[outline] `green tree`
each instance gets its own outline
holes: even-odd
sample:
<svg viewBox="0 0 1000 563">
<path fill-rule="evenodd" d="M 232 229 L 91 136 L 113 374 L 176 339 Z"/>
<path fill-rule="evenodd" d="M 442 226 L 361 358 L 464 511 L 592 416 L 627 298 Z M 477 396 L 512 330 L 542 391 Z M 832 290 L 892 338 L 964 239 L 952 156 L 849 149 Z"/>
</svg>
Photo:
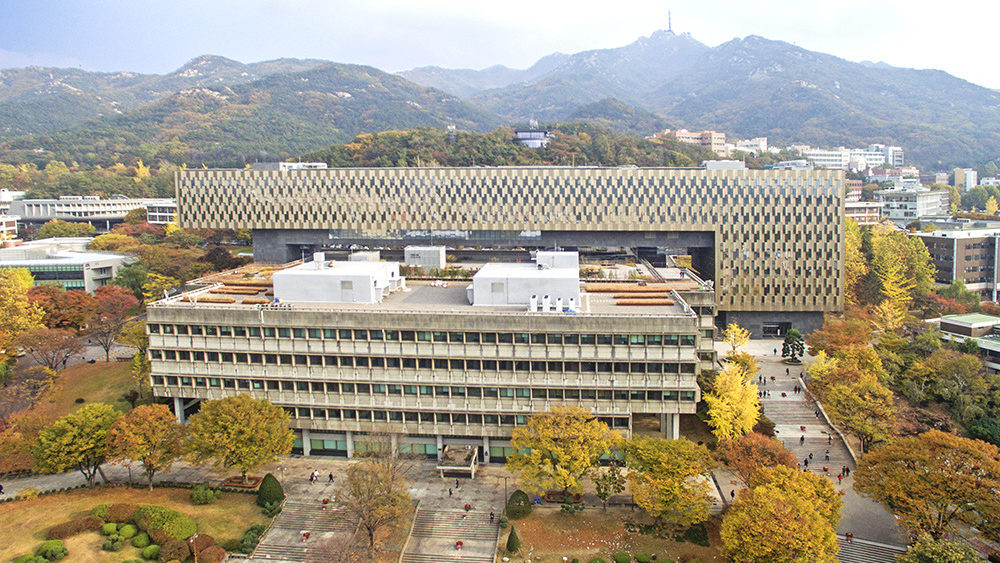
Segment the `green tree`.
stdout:
<svg viewBox="0 0 1000 563">
<path fill-rule="evenodd" d="M 78 469 L 84 476 L 89 486 L 93 486 L 97 473 L 104 474 L 100 467 L 105 461 L 107 453 L 107 436 L 112 425 L 120 414 L 110 406 L 102 403 L 92 403 L 58 420 L 41 431 L 31 450 L 36 470 L 43 473 L 57 473 L 73 468 Z"/>
<path fill-rule="evenodd" d="M 737 365 L 730 363 L 715 378 L 711 392 L 705 394 L 709 417 L 708 423 L 717 439 L 722 442 L 740 437 L 751 431 L 760 417 L 760 399 L 755 385 L 750 381 L 746 371 Z"/>
<path fill-rule="evenodd" d="M 795 329 L 790 329 L 786 334 L 782 347 L 782 357 L 790 359 L 793 362 L 798 362 L 800 357 L 804 355 L 804 340 L 800 332 Z"/>
<path fill-rule="evenodd" d="M 863 452 L 868 452 L 874 442 L 890 438 L 894 433 L 897 423 L 896 409 L 892 392 L 876 381 L 872 380 L 865 380 L 856 383 L 832 386 L 826 394 L 826 410 L 835 421 L 842 425 L 860 440 Z"/>
<path fill-rule="evenodd" d="M 196 463 L 212 462 L 215 467 L 225 470 L 234 468 L 239 470 L 244 481 L 249 470 L 274 461 L 290 452 L 294 441 L 293 433 L 289 427 L 290 415 L 283 409 L 274 405 L 265 399 L 255 399 L 244 393 L 235 396 L 204 402 L 199 412 L 190 418 L 187 443 L 190 459 Z"/>
<path fill-rule="evenodd" d="M 557 489 L 566 492 L 582 492 L 582 480 L 597 464 L 601 456 L 608 454 L 620 439 L 620 435 L 610 430 L 606 424 L 597 420 L 588 410 L 577 406 L 554 406 L 547 412 L 535 414 L 528 418 L 527 424 L 516 427 L 512 433 L 511 444 L 516 452 L 507 460 L 507 469 L 518 476 L 525 488 L 540 493 L 550 489 Z"/>
<path fill-rule="evenodd" d="M 602 501 L 605 511 L 610 497 L 625 490 L 626 479 L 619 465 L 615 464 L 611 464 L 608 468 L 592 476 L 592 480 L 595 487 L 595 491 L 597 495 Z"/>
<path fill-rule="evenodd" d="M 897 556 L 897 563 L 981 563 L 982 559 L 975 550 L 960 542 L 947 540 L 936 540 L 925 534 L 919 537 L 916 542 L 912 543 L 905 553 Z"/>
<path fill-rule="evenodd" d="M 935 540 L 942 537 L 956 518 L 962 518 L 974 524 L 1000 521 L 1000 506 L 997 502 L 996 491 L 1000 489 L 1000 454 L 997 447 L 978 440 L 972 440 L 936 430 L 917 435 L 899 438 L 862 457 L 856 472 L 855 488 L 889 507 L 899 517 L 899 523 L 913 535 L 927 534 Z"/>
<path fill-rule="evenodd" d="M 687 527 L 708 520 L 711 501 L 711 487 L 706 476 L 713 464 L 708 449 L 685 439 L 668 440 L 639 435 L 624 443 L 625 466 L 629 469 L 628 480 L 635 503 L 644 510 L 661 526 Z"/>
<path fill-rule="evenodd" d="M 22 333 L 41 326 L 41 322 L 45 312 L 39 307 L 28 299 L 28 293 L 33 284 L 33 278 L 28 270 L 20 268 L 0 268 L 0 311 L 4 312 L 0 316 L 0 362 L 5 362 L 17 355 L 16 341 Z"/>
<path fill-rule="evenodd" d="M 514 525 L 511 525 L 511 529 L 506 542 L 506 549 L 507 553 L 515 553 L 520 550 L 521 542 L 519 538 L 516 533 Z"/>
<path fill-rule="evenodd" d="M 161 404 L 139 406 L 120 417 L 111 426 L 107 437 L 108 459 L 114 462 L 128 463 L 136 461 L 141 463 L 149 485 L 149 490 L 152 490 L 155 473 L 169 470 L 170 466 L 183 454 L 182 445 L 184 429 L 167 407 Z"/>
<path fill-rule="evenodd" d="M 140 262 L 137 262 L 120 269 L 113 282 L 116 285 L 130 290 L 137 299 L 143 299 L 143 286 L 147 283 L 148 273 L 145 265 Z"/>
</svg>

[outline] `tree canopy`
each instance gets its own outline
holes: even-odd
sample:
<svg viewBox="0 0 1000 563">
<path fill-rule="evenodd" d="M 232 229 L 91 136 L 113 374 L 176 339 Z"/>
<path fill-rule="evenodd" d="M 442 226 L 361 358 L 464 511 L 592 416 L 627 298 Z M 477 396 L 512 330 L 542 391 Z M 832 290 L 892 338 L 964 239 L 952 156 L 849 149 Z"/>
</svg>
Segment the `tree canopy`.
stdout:
<svg viewBox="0 0 1000 563">
<path fill-rule="evenodd" d="M 760 398 L 757 392 L 757 387 L 751 382 L 746 370 L 737 364 L 729 363 L 715 378 L 710 392 L 705 394 L 704 399 L 708 405 L 709 418 L 708 423 L 712 428 L 712 432 L 720 442 L 734 439 L 749 433 L 760 418 Z"/>
<path fill-rule="evenodd" d="M 33 284 L 33 278 L 28 270 L 20 268 L 0 268 L 0 311 L 4 312 L 0 316 L 0 362 L 5 362 L 17 354 L 16 340 L 23 332 L 40 326 L 45 312 L 28 298 L 28 293 Z"/>
<path fill-rule="evenodd" d="M 184 428 L 164 404 L 140 405 L 122 416 L 110 427 L 107 438 L 108 458 L 113 461 L 126 463 L 136 461 L 141 463 L 151 491 L 155 474 L 169 469 L 173 463 L 182 455 Z"/>
<path fill-rule="evenodd" d="M 687 527 L 708 520 L 711 502 L 711 487 L 706 475 L 714 463 L 708 449 L 685 439 L 669 440 L 638 435 L 623 445 L 630 489 L 636 504 L 645 511 L 661 526 Z"/>
<path fill-rule="evenodd" d="M 107 404 L 95 403 L 84 406 L 75 412 L 63 417 L 41 431 L 32 449 L 36 469 L 43 473 L 56 473 L 71 469 L 77 469 L 83 474 L 90 486 L 94 485 L 95 478 L 106 458 L 108 432 L 120 413 Z"/>
</svg>

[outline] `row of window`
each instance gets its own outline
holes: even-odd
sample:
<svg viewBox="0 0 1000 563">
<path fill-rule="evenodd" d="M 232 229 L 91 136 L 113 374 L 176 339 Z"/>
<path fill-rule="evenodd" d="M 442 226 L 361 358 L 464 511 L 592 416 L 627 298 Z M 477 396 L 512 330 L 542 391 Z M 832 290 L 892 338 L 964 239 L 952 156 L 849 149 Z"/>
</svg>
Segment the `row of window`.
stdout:
<svg viewBox="0 0 1000 563">
<path fill-rule="evenodd" d="M 153 385 L 247 390 L 289 391 L 317 393 L 334 393 L 364 395 L 414 396 L 444 398 L 466 398 L 568 400 L 674 401 L 694 401 L 696 392 L 692 390 L 630 389 L 531 388 L 525 387 L 476 387 L 409 385 L 370 383 L 257 380 L 153 375 Z"/>
<path fill-rule="evenodd" d="M 592 334 L 461 332 L 389 330 L 299 328 L 279 327 L 260 327 L 158 324 L 150 323 L 148 329 L 150 334 L 165 334 L 219 336 L 225 337 L 319 339 L 325 340 L 431 342 L 500 344 L 559 344 L 639 346 L 694 346 L 697 338 L 692 334 Z M 715 335 L 711 329 L 701 330 L 702 337 L 711 339 Z"/>
<path fill-rule="evenodd" d="M 376 422 L 388 422 L 446 424 L 459 424 L 505 426 L 523 425 L 527 423 L 528 415 L 517 415 L 470 413 L 398 411 L 311 408 L 299 407 L 283 407 L 294 419 Z M 611 427 L 627 428 L 629 424 L 629 417 L 599 418 Z"/>
<path fill-rule="evenodd" d="M 676 362 L 622 362 L 600 361 L 549 361 L 535 360 L 402 357 L 284 354 L 150 349 L 150 356 L 153 360 L 232 363 L 241 364 L 328 367 L 409 369 L 427 369 L 461 371 L 503 371 L 573 373 L 644 373 L 695 374 L 696 364 Z M 712 362 L 713 352 L 698 352 L 699 360 Z"/>
</svg>

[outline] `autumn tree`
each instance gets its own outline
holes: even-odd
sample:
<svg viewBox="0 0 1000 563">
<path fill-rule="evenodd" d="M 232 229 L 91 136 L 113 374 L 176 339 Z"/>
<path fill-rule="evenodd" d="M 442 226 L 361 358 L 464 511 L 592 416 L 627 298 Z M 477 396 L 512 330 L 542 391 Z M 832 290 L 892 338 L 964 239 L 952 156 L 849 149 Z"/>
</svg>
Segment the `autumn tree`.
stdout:
<svg viewBox="0 0 1000 563">
<path fill-rule="evenodd" d="M 33 284 L 33 278 L 28 270 L 20 268 L 0 268 L 0 333 L 0 362 L 5 362 L 16 355 L 16 341 L 23 332 L 41 326 L 41 321 L 44 315 L 44 311 L 28 299 L 28 292 Z"/>
<path fill-rule="evenodd" d="M 852 305 L 859 305 L 861 301 L 859 294 L 861 290 L 859 286 L 861 282 L 869 273 L 869 267 L 865 256 L 861 249 L 862 243 L 861 229 L 853 219 L 847 217 L 845 231 L 845 256 L 844 275 L 845 301 Z"/>
<path fill-rule="evenodd" d="M 32 449 L 32 456 L 35 462 L 35 469 L 42 473 L 57 473 L 76 468 L 83 474 L 89 486 L 93 486 L 98 472 L 104 477 L 101 467 L 107 457 L 107 439 L 110 428 L 120 415 L 109 405 L 102 403 L 94 403 L 85 406 L 75 412 L 63 417 L 41 431 Z"/>
<path fill-rule="evenodd" d="M 914 536 L 926 533 L 936 540 L 941 538 L 957 517 L 973 523 L 996 522 L 1000 517 L 1000 506 L 995 499 L 1000 486 L 1000 454 L 997 446 L 935 430 L 918 435 L 899 438 L 864 456 L 859 463 L 855 476 L 855 488 L 889 507 L 898 517 L 900 523 Z"/>
<path fill-rule="evenodd" d="M 874 442 L 888 439 L 893 435 L 897 425 L 897 416 L 894 398 L 891 391 L 876 381 L 872 380 L 866 380 L 848 385 L 833 385 L 825 395 L 825 408 L 830 416 L 858 438 L 861 443 L 863 452 L 868 452 Z"/>
<path fill-rule="evenodd" d="M 136 319 L 125 324 L 118 336 L 118 341 L 123 344 L 137 348 L 132 357 L 130 374 L 136 385 L 136 390 L 141 399 L 144 388 L 148 385 L 151 366 L 146 354 L 149 346 L 149 337 L 146 331 L 146 324 L 144 320 Z"/>
<path fill-rule="evenodd" d="M 995 197 L 991 196 L 988 200 L 985 206 L 985 211 L 987 215 L 996 215 L 1000 205 Z"/>
<path fill-rule="evenodd" d="M 26 351 L 31 358 L 41 365 L 54 371 L 72 357 L 81 354 L 84 349 L 79 339 L 72 331 L 65 329 L 54 329 L 43 327 L 38 327 L 22 333 L 17 340 L 18 345 Z"/>
<path fill-rule="evenodd" d="M 595 488 L 595 493 L 602 501 L 605 510 L 608 502 L 611 496 L 621 493 L 625 490 L 626 480 L 621 467 L 614 463 L 602 471 L 598 471 L 591 478 Z"/>
<path fill-rule="evenodd" d="M 147 303 L 159 300 L 164 298 L 164 294 L 170 290 L 179 287 L 181 282 L 178 279 L 150 272 L 142 286 L 142 295 Z"/>
<path fill-rule="evenodd" d="M 94 298 L 84 290 L 66 290 L 61 286 L 54 284 L 44 284 L 30 288 L 28 292 L 28 299 L 46 312 L 42 319 L 42 323 L 49 328 L 69 328 L 78 329 L 89 322 L 92 317 L 94 309 Z"/>
<path fill-rule="evenodd" d="M 723 341 L 730 345 L 730 352 L 735 352 L 747 344 L 750 338 L 750 331 L 741 327 L 736 323 L 729 323 L 727 327 L 723 332 Z"/>
<path fill-rule="evenodd" d="M 141 243 L 134 237 L 119 233 L 112 232 L 95 237 L 88 245 L 88 249 L 98 251 L 106 252 L 129 253 L 135 251 Z"/>
<path fill-rule="evenodd" d="M 729 364 L 716 376 L 712 389 L 704 398 L 708 405 L 709 423 L 713 433 L 720 442 L 737 438 L 751 431 L 760 417 L 760 398 L 757 392 L 757 387 L 750 381 L 746 371 L 733 364 Z"/>
<path fill-rule="evenodd" d="M 199 412 L 191 417 L 188 427 L 187 447 L 191 461 L 201 464 L 211 462 L 213 466 L 223 470 L 238 469 L 244 481 L 248 472 L 264 464 L 269 463 L 290 452 L 294 441 L 293 431 L 289 428 L 290 415 L 283 409 L 274 405 L 265 399 L 255 399 L 246 394 L 203 402 Z"/>
<path fill-rule="evenodd" d="M 897 563 L 982 563 L 982 559 L 976 551 L 961 542 L 942 539 L 936 540 L 928 535 L 924 534 L 912 543 L 904 554 L 897 555 L 896 559 Z"/>
<path fill-rule="evenodd" d="M 60 237 L 88 237 L 93 236 L 96 232 L 96 228 L 89 223 L 83 222 L 68 222 L 57 219 L 52 219 L 43 225 L 38 231 L 35 238 L 42 239 Z"/>
<path fill-rule="evenodd" d="M 684 439 L 669 440 L 639 435 L 624 444 L 625 464 L 629 471 L 628 481 L 635 503 L 644 510 L 661 526 L 687 527 L 708 520 L 711 501 L 711 487 L 706 475 L 713 465 L 711 455 L 705 447 Z"/>
<path fill-rule="evenodd" d="M 811 563 L 835 563 L 838 546 L 835 533 L 835 526 L 814 507 L 811 498 L 800 496 L 797 491 L 784 490 L 778 484 L 763 484 L 752 488 L 741 490 L 734 505 L 724 515 L 720 533 L 724 552 L 736 563 L 753 563 L 761 561 L 771 561 Z"/>
<path fill-rule="evenodd" d="M 411 503 L 405 484 L 402 480 L 393 476 L 384 465 L 368 461 L 353 463 L 347 470 L 347 476 L 343 491 L 338 495 L 337 503 L 344 512 L 358 521 L 360 526 L 367 532 L 370 549 L 374 549 L 376 532 L 402 519 L 409 510 Z"/>
<path fill-rule="evenodd" d="M 823 351 L 829 356 L 834 356 L 845 349 L 856 347 L 867 347 L 871 341 L 872 335 L 872 329 L 866 321 L 859 319 L 852 319 L 842 320 L 829 317 L 824 320 L 823 328 L 812 332 L 806 339 L 810 355 L 816 355 L 819 351 Z"/>
<path fill-rule="evenodd" d="M 797 459 L 779 440 L 756 432 L 752 432 L 738 438 L 721 443 L 719 449 L 722 459 L 736 471 L 737 475 L 745 485 L 749 486 L 751 479 L 762 469 L 767 467 L 782 466 L 793 468 L 797 467 Z"/>
<path fill-rule="evenodd" d="M 110 461 L 128 464 L 137 461 L 141 463 L 148 481 L 149 489 L 152 490 L 153 480 L 156 473 L 169 470 L 174 461 L 182 455 L 183 426 L 177 422 L 175 417 L 164 404 L 142 405 L 120 417 L 111 427 L 108 433 L 108 457 Z"/>
<path fill-rule="evenodd" d="M 94 302 L 94 313 L 91 324 L 93 328 L 92 337 L 106 353 L 106 361 L 110 361 L 110 349 L 114 346 L 115 340 L 121 332 L 126 322 L 140 302 L 127 289 L 113 285 L 98 287 L 95 293 Z"/>
<path fill-rule="evenodd" d="M 528 418 L 527 424 L 516 427 L 512 433 L 511 444 L 515 452 L 507 461 L 507 469 L 518 476 L 526 489 L 539 493 L 552 489 L 575 493 L 582 492 L 582 480 L 598 463 L 601 456 L 608 454 L 620 440 L 620 435 L 610 430 L 607 424 L 596 419 L 590 411 L 577 406 L 554 406 L 547 412 L 538 413 Z"/>
</svg>

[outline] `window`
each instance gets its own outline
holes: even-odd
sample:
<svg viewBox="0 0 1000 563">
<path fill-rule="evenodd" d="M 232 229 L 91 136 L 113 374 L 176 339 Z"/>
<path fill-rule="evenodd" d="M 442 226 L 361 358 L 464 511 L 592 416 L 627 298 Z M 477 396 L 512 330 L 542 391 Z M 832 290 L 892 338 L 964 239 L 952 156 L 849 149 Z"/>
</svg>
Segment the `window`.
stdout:
<svg viewBox="0 0 1000 563">
<path fill-rule="evenodd" d="M 231 337 L 232 335 L 232 328 L 234 327 L 226 326 L 220 326 L 219 329 L 219 336 L 224 337 Z"/>
<path fill-rule="evenodd" d="M 271 327 L 264 327 L 263 330 L 263 336 L 266 337 L 272 338 L 276 336 L 276 332 L 275 328 Z M 209 327 L 206 327 L 206 331 L 207 329 Z"/>
<path fill-rule="evenodd" d="M 608 334 L 598 334 L 597 337 L 597 345 L 612 345 L 612 336 Z"/>
<path fill-rule="evenodd" d="M 308 332 L 308 337 L 311 339 L 318 339 L 322 338 L 321 331 L 320 329 L 313 328 L 309 328 L 307 332 Z"/>
<path fill-rule="evenodd" d="M 454 343 L 465 343 L 465 334 L 460 332 L 449 332 L 448 335 L 448 341 Z"/>
<path fill-rule="evenodd" d="M 261 329 L 258 327 L 250 327 L 246 330 L 248 331 L 248 336 L 256 338 L 259 338 L 261 335 Z"/>
<path fill-rule="evenodd" d="M 581 345 L 592 345 L 596 344 L 596 336 L 593 334 L 581 334 L 579 337 Z"/>
<path fill-rule="evenodd" d="M 233 327 L 233 336 L 236 337 L 246 337 L 247 335 L 247 331 L 246 327 Z"/>
<path fill-rule="evenodd" d="M 364 341 L 367 340 L 367 330 L 359 329 L 354 329 L 353 334 L 354 340 Z"/>
<path fill-rule="evenodd" d="M 531 344 L 544 344 L 547 336 L 543 333 L 531 333 Z"/>
<path fill-rule="evenodd" d="M 281 327 L 280 326 L 277 330 L 277 334 L 279 338 L 288 338 L 291 336 L 291 332 L 289 328 Z"/>
</svg>

